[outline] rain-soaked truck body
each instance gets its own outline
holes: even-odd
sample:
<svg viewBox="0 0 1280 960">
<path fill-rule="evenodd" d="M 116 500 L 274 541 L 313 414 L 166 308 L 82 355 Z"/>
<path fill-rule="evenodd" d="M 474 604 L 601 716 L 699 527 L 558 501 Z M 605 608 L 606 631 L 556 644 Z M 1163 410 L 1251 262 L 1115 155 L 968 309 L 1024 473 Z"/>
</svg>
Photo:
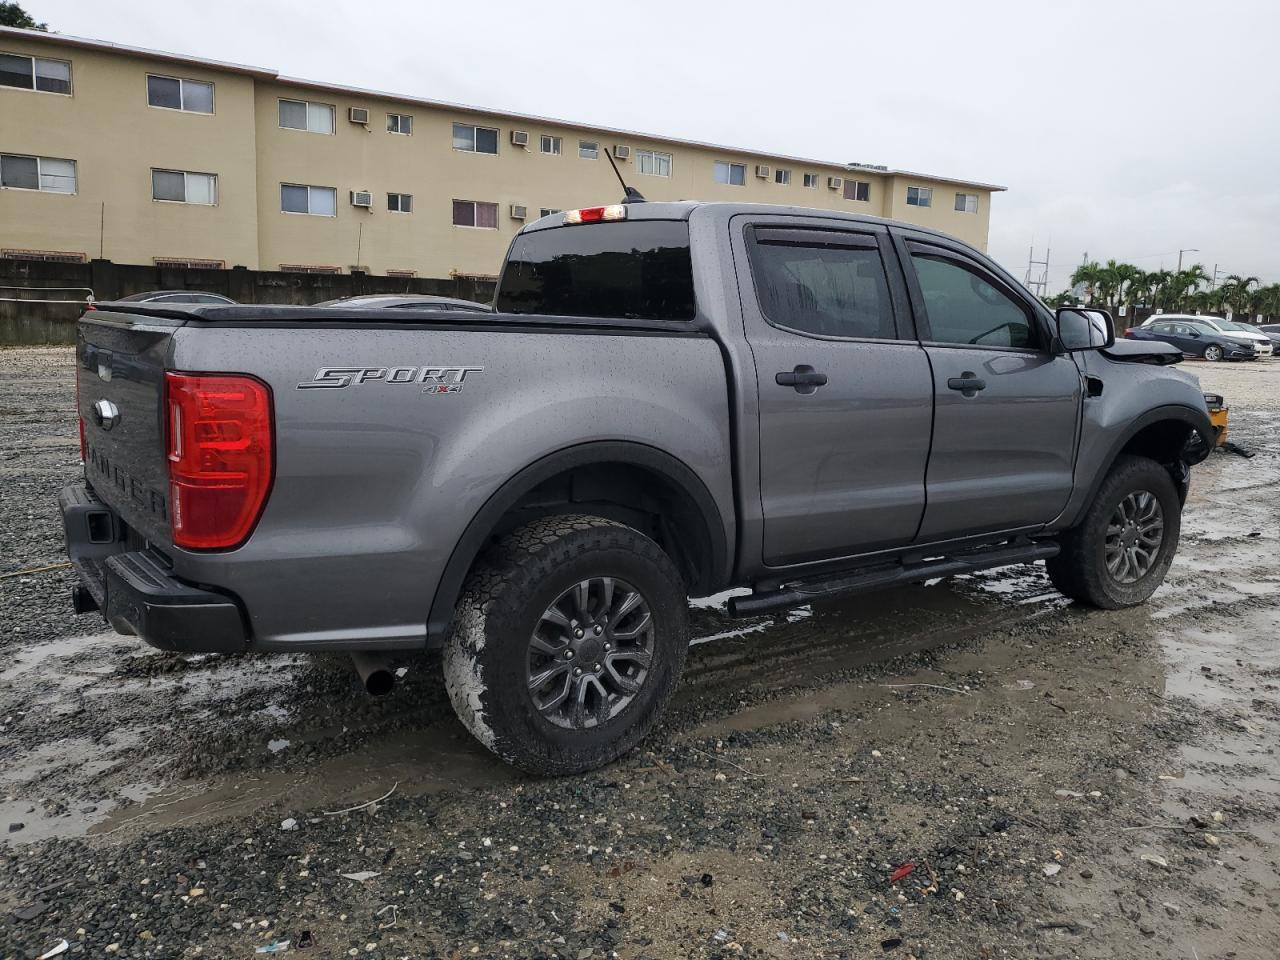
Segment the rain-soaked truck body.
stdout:
<svg viewBox="0 0 1280 960">
<path fill-rule="evenodd" d="M 76 372 L 86 477 L 61 493 L 69 553 L 80 575 L 77 610 L 100 609 L 116 629 L 175 651 L 351 651 L 366 677 L 390 656 L 442 647 L 449 694 L 468 728 L 499 755 L 530 770 L 556 773 L 590 768 L 629 750 L 659 715 L 684 663 L 688 597 L 748 586 L 729 606 L 741 615 L 1002 564 L 1045 560 L 1054 583 L 1071 597 L 1106 607 L 1142 602 L 1157 586 L 1172 557 L 1191 464 L 1208 451 L 1211 432 L 1201 391 L 1163 344 L 1116 342 L 1105 314 L 1048 310 L 987 257 L 944 235 L 888 221 L 794 208 L 731 204 L 637 203 L 556 214 L 522 229 L 507 256 L 492 313 L 255 306 L 180 307 L 100 303 L 79 322 Z"/>
</svg>

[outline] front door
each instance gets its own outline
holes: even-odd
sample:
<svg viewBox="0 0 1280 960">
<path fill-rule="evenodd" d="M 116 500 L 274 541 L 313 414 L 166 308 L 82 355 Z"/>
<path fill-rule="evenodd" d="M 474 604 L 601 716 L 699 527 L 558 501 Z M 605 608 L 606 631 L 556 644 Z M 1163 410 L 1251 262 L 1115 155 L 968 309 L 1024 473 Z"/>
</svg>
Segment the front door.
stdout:
<svg viewBox="0 0 1280 960">
<path fill-rule="evenodd" d="M 895 263 L 885 227 L 817 219 L 787 218 L 753 222 L 745 227 L 745 269 L 739 269 L 746 335 L 754 360 L 758 391 L 763 559 L 771 567 L 831 558 L 911 543 L 924 511 L 924 482 L 932 415 L 932 387 L 926 354 L 911 334 L 901 273 L 890 275 L 885 262 Z"/>
<path fill-rule="evenodd" d="M 905 244 L 918 330 L 931 364 L 935 402 L 934 430 L 926 481 L 927 505 L 918 540 L 926 542 L 1043 524 L 1057 517 L 1071 494 L 1083 379 L 1071 355 L 1051 353 L 1047 319 L 1027 294 L 986 263 L 957 246 L 911 241 Z"/>
</svg>

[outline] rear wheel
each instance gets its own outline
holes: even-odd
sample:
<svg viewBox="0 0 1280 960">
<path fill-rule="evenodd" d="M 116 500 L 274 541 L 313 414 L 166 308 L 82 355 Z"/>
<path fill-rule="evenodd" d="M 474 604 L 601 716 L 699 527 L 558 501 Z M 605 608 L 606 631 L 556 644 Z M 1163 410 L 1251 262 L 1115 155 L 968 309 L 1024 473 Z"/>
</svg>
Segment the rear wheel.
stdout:
<svg viewBox="0 0 1280 960">
<path fill-rule="evenodd" d="M 1180 502 L 1174 482 L 1165 467 L 1147 458 L 1126 456 L 1119 459 L 1106 477 L 1080 525 L 1061 536 L 1061 553 L 1046 563 L 1051 582 L 1066 596 L 1107 610 L 1137 605 L 1147 600 L 1161 584 L 1175 554 L 1180 531 Z"/>
<path fill-rule="evenodd" d="M 1221 361 L 1225 355 L 1222 347 L 1214 344 L 1211 344 L 1205 347 L 1204 355 L 1204 359 L 1214 362 Z"/>
<path fill-rule="evenodd" d="M 444 658 L 446 685 L 455 710 L 469 731 L 501 758 L 529 772 L 554 775 L 580 772 L 606 764 L 632 749 L 656 723 L 680 676 L 688 646 L 687 601 L 684 585 L 672 562 L 656 543 L 633 528 L 602 518 L 578 516 L 536 520 L 503 539 L 472 572 L 456 611 Z"/>
</svg>

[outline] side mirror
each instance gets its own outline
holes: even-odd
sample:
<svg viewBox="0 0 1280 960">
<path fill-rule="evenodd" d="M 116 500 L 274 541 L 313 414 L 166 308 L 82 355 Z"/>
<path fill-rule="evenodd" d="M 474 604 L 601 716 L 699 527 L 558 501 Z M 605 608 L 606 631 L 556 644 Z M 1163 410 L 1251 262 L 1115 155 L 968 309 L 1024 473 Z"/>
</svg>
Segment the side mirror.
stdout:
<svg viewBox="0 0 1280 960">
<path fill-rule="evenodd" d="M 1057 308 L 1055 316 L 1059 342 L 1065 352 L 1073 352 L 1110 347 L 1115 341 L 1114 323 L 1110 314 L 1106 311 L 1089 308 L 1065 308 Z"/>
<path fill-rule="evenodd" d="M 1202 335 L 1197 331 L 1193 330 L 1189 332 L 1189 337 L 1198 339 Z"/>
</svg>

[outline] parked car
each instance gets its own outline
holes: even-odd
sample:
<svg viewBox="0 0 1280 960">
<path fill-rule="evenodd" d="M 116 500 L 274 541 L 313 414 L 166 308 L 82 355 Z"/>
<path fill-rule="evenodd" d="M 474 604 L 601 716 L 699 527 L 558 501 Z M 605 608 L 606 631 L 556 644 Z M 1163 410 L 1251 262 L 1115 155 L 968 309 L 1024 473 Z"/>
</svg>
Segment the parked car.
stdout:
<svg viewBox="0 0 1280 960">
<path fill-rule="evenodd" d="M 1247 340 L 1254 344 L 1258 358 L 1267 358 L 1272 356 L 1272 346 L 1269 338 L 1255 327 L 1211 315 L 1169 314 L 1160 314 L 1149 319 L 1144 326 L 1154 322 L 1172 321 L 1201 324 L 1220 334 L 1231 337 L 1236 340 Z"/>
<path fill-rule="evenodd" d="M 347 297 L 322 302 L 315 305 L 322 307 L 362 307 L 389 309 L 412 309 L 432 311 L 459 311 L 492 312 L 492 306 L 468 300 L 441 296 L 408 294 L 400 295 L 373 294 Z"/>
<path fill-rule="evenodd" d="M 134 303 L 146 303 L 226 305 L 235 305 L 237 301 L 219 294 L 200 291 L 170 290 L 160 290 L 140 293 L 121 298 L 115 302 Z"/>
<path fill-rule="evenodd" d="M 1139 340 L 1155 340 L 1172 344 L 1188 356 L 1201 357 L 1210 361 L 1233 360 L 1251 360 L 1257 357 L 1258 349 L 1254 341 L 1223 333 L 1207 323 L 1192 319 L 1155 319 L 1127 331 L 1124 337 Z"/>
<path fill-rule="evenodd" d="M 637 745 L 668 704 L 689 650 L 688 598 L 750 586 L 728 603 L 732 615 L 755 615 L 835 596 L 1038 559 L 1065 595 L 1107 609 L 1143 603 L 1164 579 L 1176 549 L 1190 468 L 1212 449 L 1213 431 L 1196 377 L 1171 367 L 1182 355 L 1164 342 L 1115 341 L 1110 315 L 1070 308 L 1050 311 L 989 257 L 938 231 L 854 214 L 742 203 L 640 202 L 555 213 L 520 230 L 500 274 L 495 313 L 463 317 L 407 308 L 398 324 L 378 309 L 198 306 L 187 316 L 147 303 L 103 304 L 80 319 L 77 370 L 85 477 L 60 494 L 68 548 L 78 574 L 77 610 L 101 609 L 112 626 L 164 649 L 191 651 L 349 651 L 367 687 L 388 688 L 396 652 L 442 648 L 447 694 L 470 733 L 504 760 L 541 774 L 563 774 L 601 766 Z"/>
<path fill-rule="evenodd" d="M 1266 335 L 1271 342 L 1274 356 L 1280 351 L 1280 324 L 1260 324 L 1255 329 Z"/>
</svg>

